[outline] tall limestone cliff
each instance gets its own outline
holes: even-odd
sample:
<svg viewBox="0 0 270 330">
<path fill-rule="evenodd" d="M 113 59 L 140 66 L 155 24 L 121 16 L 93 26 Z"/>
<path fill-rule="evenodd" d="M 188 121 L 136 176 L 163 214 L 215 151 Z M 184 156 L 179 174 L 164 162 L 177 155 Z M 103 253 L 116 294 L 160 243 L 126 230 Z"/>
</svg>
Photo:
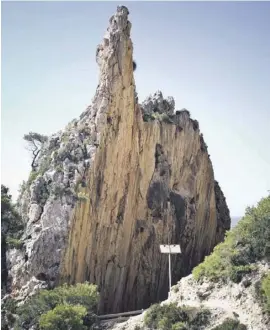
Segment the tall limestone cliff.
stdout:
<svg viewBox="0 0 270 330">
<path fill-rule="evenodd" d="M 11 250 L 8 255 L 11 291 L 22 299 L 39 288 L 55 285 L 64 281 L 71 283 L 89 281 L 98 284 L 101 291 L 100 312 L 121 311 L 147 307 L 150 303 L 165 298 L 168 293 L 167 257 L 159 252 L 159 244 L 181 244 L 182 254 L 172 257 L 173 283 L 189 273 L 224 237 L 224 232 L 230 228 L 230 217 L 224 196 L 214 178 L 213 168 L 197 121 L 191 119 L 188 110 L 176 111 L 173 97 L 164 98 L 159 91 L 139 105 L 133 74 L 133 46 L 130 37 L 131 24 L 128 20 L 128 8 L 121 6 L 111 18 L 107 32 L 96 52 L 96 59 L 100 69 L 100 79 L 92 105 L 88 107 L 78 120 L 74 120 L 63 130 L 50 137 L 44 142 L 39 157 L 37 171 L 32 173 L 22 190 L 19 203 L 20 212 L 26 224 L 23 250 Z"/>
</svg>

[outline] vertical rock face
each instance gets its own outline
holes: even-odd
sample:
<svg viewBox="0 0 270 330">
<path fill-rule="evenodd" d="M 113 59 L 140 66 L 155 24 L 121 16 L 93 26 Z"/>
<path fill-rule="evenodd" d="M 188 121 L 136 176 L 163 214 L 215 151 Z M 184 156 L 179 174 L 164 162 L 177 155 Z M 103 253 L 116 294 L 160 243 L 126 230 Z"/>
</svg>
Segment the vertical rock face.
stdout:
<svg viewBox="0 0 270 330">
<path fill-rule="evenodd" d="M 150 303 L 166 298 L 168 291 L 167 257 L 159 252 L 159 244 L 181 244 L 182 254 L 172 258 L 173 282 L 190 272 L 213 248 L 224 237 L 224 233 L 230 226 L 230 217 L 224 196 L 214 178 L 212 165 L 197 121 L 191 119 L 188 110 L 176 111 L 173 97 L 164 98 L 159 91 L 139 105 L 133 75 L 133 47 L 130 37 L 131 24 L 128 20 L 128 9 L 122 6 L 110 20 L 109 28 L 102 42 L 97 48 L 96 59 L 100 69 L 100 81 L 92 104 L 81 116 L 79 120 L 73 120 L 65 129 L 49 138 L 42 148 L 39 159 L 38 176 L 33 179 L 23 191 L 20 202 L 20 209 L 26 224 L 24 239 L 24 251 L 10 251 L 10 273 L 13 293 L 17 290 L 22 297 L 35 287 L 66 281 L 70 283 L 89 281 L 98 284 L 101 291 L 100 312 L 115 312 L 147 307 Z"/>
<path fill-rule="evenodd" d="M 173 281 L 185 275 L 209 253 L 217 242 L 223 239 L 224 231 L 230 227 L 229 213 L 221 192 L 214 180 L 212 165 L 207 152 L 207 148 L 199 132 L 198 123 L 190 119 L 190 115 L 186 110 L 174 112 L 174 102 L 172 98 L 164 99 L 161 92 L 157 92 L 140 105 L 136 103 L 132 61 L 132 44 L 130 38 L 130 24 L 127 19 L 127 10 L 122 6 L 111 20 L 108 35 L 98 49 L 98 60 L 101 70 L 100 87 L 107 83 L 110 87 L 109 98 L 102 122 L 107 124 L 101 134 L 93 166 L 87 176 L 87 186 L 83 190 L 88 199 L 77 204 L 69 233 L 69 238 L 62 268 L 62 279 L 73 283 L 87 280 L 97 283 L 101 289 L 101 312 L 129 310 L 146 307 L 152 302 L 166 297 L 168 290 L 167 257 L 160 254 L 159 245 L 168 242 L 181 244 L 182 255 L 173 258 Z"/>
</svg>

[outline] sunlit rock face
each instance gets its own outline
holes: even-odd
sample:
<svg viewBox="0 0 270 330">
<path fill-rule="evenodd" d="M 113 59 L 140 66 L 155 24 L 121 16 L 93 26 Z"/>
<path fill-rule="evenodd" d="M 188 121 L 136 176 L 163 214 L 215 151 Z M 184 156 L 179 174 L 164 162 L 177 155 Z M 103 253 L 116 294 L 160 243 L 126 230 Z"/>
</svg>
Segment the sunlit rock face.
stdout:
<svg viewBox="0 0 270 330">
<path fill-rule="evenodd" d="M 22 299 L 34 290 L 34 286 L 52 286 L 65 281 L 72 283 L 88 281 L 98 284 L 101 292 L 100 312 L 115 312 L 147 307 L 150 303 L 166 298 L 168 291 L 167 257 L 160 253 L 158 245 L 169 242 L 181 245 L 182 254 L 172 257 L 173 283 L 189 273 L 213 248 L 224 237 L 224 233 L 230 226 L 230 218 L 225 199 L 214 177 L 212 165 L 197 121 L 191 119 L 188 110 L 176 110 L 173 97 L 164 98 L 160 90 L 139 104 L 133 73 L 133 46 L 130 37 L 131 24 L 128 20 L 128 9 L 122 6 L 117 8 L 116 14 L 111 17 L 107 31 L 96 52 L 96 60 L 100 70 L 99 83 L 92 103 L 80 117 L 69 123 L 65 129 L 48 138 L 40 153 L 38 175 L 23 191 L 20 200 L 20 211 L 26 223 L 24 238 L 24 249 L 21 256 L 12 254 L 9 270 L 12 291 Z"/>
</svg>

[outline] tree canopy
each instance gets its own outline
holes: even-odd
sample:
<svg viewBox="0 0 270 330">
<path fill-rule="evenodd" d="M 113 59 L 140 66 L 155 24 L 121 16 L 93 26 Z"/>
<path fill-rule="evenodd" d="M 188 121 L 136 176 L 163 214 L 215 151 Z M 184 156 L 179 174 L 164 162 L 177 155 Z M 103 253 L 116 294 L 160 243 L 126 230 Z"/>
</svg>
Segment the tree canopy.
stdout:
<svg viewBox="0 0 270 330">
<path fill-rule="evenodd" d="M 29 133 L 24 135 L 23 139 L 28 142 L 28 149 L 31 153 L 33 158 L 31 164 L 32 170 L 35 170 L 38 165 L 36 162 L 37 158 L 38 154 L 39 155 L 42 145 L 47 141 L 48 137 L 44 135 L 34 132 L 29 132 Z"/>
</svg>

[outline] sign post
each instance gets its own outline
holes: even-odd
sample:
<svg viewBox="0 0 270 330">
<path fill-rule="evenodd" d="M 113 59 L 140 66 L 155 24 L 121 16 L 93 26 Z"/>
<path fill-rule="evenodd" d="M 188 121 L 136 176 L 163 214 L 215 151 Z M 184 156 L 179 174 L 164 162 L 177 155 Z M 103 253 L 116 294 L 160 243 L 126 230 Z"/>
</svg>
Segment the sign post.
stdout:
<svg viewBox="0 0 270 330">
<path fill-rule="evenodd" d="M 177 254 L 181 253 L 181 250 L 180 245 L 160 245 L 160 249 L 161 253 L 168 254 L 169 262 L 169 295 L 170 297 L 171 285 L 171 254 Z"/>
</svg>

